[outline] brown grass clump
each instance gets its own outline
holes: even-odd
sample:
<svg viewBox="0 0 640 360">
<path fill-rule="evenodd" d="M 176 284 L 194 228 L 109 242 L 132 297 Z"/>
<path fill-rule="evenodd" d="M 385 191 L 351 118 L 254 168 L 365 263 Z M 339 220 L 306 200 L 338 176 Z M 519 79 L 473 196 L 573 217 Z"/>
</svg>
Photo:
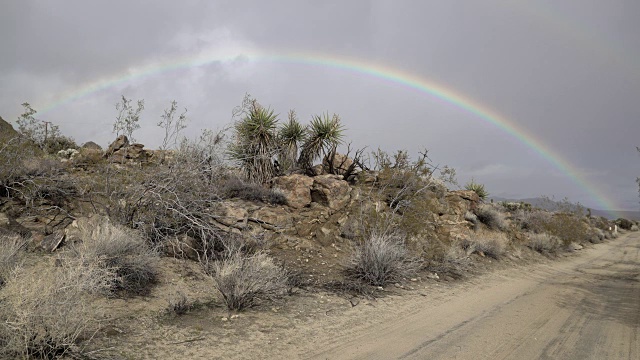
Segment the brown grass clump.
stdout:
<svg viewBox="0 0 640 360">
<path fill-rule="evenodd" d="M 399 281 L 412 276 L 421 268 L 421 261 L 410 255 L 407 247 L 403 239 L 392 235 L 373 235 L 356 246 L 355 250 L 345 270 L 348 278 L 355 279 L 368 284 L 376 286 L 383 286 L 389 283 Z"/>
<path fill-rule="evenodd" d="M 540 234 L 533 233 L 528 236 L 527 246 L 532 249 L 540 253 L 547 254 L 555 253 L 559 251 L 562 247 L 562 241 L 558 238 L 554 236 L 544 233 L 538 233 Z"/>
<path fill-rule="evenodd" d="M 505 255 L 509 241 L 505 235 L 500 233 L 483 232 L 470 239 L 462 240 L 461 245 L 466 251 L 469 254 L 475 253 L 487 256 L 498 260 Z"/>
<path fill-rule="evenodd" d="M 13 273 L 0 293 L 0 354 L 0 358 L 24 358 L 47 359 L 59 358 L 65 355 L 82 353 L 84 348 L 99 328 L 99 311 L 90 306 L 92 297 L 106 290 L 112 275 L 109 271 L 72 261 L 47 271 L 29 270 L 19 269 Z"/>
<path fill-rule="evenodd" d="M 0 247 L 3 251 L 0 251 L 0 288 L 2 288 L 13 271 L 18 266 L 26 245 L 26 241 L 18 236 L 0 235 Z"/>
<path fill-rule="evenodd" d="M 507 229 L 507 223 L 504 214 L 489 204 L 485 204 L 478 207 L 475 211 L 478 220 L 482 223 L 486 225 L 489 229 L 503 231 Z"/>
<path fill-rule="evenodd" d="M 214 281 L 217 290 L 221 293 L 224 302 L 228 309 L 240 311 L 256 305 L 265 300 L 273 301 L 286 294 L 288 289 L 287 272 L 280 266 L 275 263 L 273 259 L 263 252 L 259 252 L 252 255 L 247 255 L 240 252 L 235 252 L 226 258 L 213 264 L 209 270 Z"/>
<path fill-rule="evenodd" d="M 158 274 L 157 264 L 158 256 L 156 251 L 150 247 L 140 235 L 135 231 L 111 224 L 106 220 L 93 226 L 81 226 L 81 233 L 82 243 L 76 246 L 75 250 L 85 262 L 98 264 L 103 268 L 112 271 L 115 275 L 111 282 L 111 293 L 121 292 L 127 295 L 145 295 L 149 292 L 152 285 L 156 283 Z"/>
</svg>

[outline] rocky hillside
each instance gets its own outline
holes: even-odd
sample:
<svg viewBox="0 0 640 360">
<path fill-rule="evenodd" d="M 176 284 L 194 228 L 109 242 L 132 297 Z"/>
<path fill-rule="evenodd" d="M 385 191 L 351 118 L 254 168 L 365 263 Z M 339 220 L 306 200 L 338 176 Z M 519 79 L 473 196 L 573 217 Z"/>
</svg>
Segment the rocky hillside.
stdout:
<svg viewBox="0 0 640 360">
<path fill-rule="evenodd" d="M 262 184 L 248 181 L 243 172 L 221 160 L 214 146 L 188 142 L 172 151 L 149 150 L 121 136 L 104 151 L 93 143 L 49 155 L 6 149 L 0 152 L 0 163 L 12 165 L 0 171 L 0 238 L 6 250 L 0 258 L 0 300 L 7 304 L 0 313 L 0 343 L 5 345 L 0 355 L 12 357 L 80 353 L 94 345 L 82 335 L 94 330 L 97 341 L 113 341 L 109 328 L 126 327 L 133 333 L 140 330 L 135 323 L 122 320 L 144 316 L 150 323 L 158 324 L 157 314 L 169 302 L 169 311 L 179 315 L 198 308 L 197 304 L 214 303 L 235 311 L 274 303 L 300 291 L 346 294 L 354 307 L 359 298 L 381 297 L 389 284 L 402 288 L 421 279 L 450 280 L 464 276 L 474 265 L 494 261 L 517 261 L 534 252 L 551 258 L 618 235 L 614 224 L 601 217 L 587 217 L 579 212 L 548 212 L 521 203 L 485 204 L 474 191 L 448 189 L 425 163 L 399 156 L 374 170 L 355 166 L 356 160 L 335 153 L 308 171 L 281 172 Z M 176 300 L 176 278 L 184 288 Z M 111 309 L 102 317 L 97 317 L 98 309 Z M 52 274 L 53 278 L 39 278 L 33 274 Z M 628 230 L 637 230 L 637 223 L 626 224 Z M 25 336 L 34 340 L 26 344 L 18 342 Z M 19 324 L 18 331 L 1 324 Z M 28 315 L 20 309 L 33 305 Z M 58 311 L 61 298 L 65 311 Z M 41 326 L 37 317 L 48 320 Z"/>
</svg>

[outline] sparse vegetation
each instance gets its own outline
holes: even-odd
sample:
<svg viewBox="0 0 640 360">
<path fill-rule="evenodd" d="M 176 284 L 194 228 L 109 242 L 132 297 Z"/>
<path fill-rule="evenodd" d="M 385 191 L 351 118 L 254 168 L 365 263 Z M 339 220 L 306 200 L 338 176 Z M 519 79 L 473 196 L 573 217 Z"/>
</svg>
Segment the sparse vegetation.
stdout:
<svg viewBox="0 0 640 360">
<path fill-rule="evenodd" d="M 508 240 L 504 235 L 488 234 L 487 235 L 475 236 L 473 238 L 464 240 L 461 245 L 468 254 L 476 253 L 490 257 L 498 260 L 505 254 Z"/>
<path fill-rule="evenodd" d="M 354 252 L 345 270 L 348 278 L 360 281 L 364 283 L 376 286 L 383 286 L 389 283 L 401 281 L 415 275 L 421 265 L 420 261 L 412 256 L 401 237 L 390 235 L 373 235 L 355 247 Z"/>
<path fill-rule="evenodd" d="M 326 156 L 330 152 L 335 149 L 338 145 L 342 143 L 344 128 L 338 115 L 334 114 L 331 116 L 327 113 L 320 116 L 314 116 L 308 129 L 300 153 L 298 163 L 301 168 L 305 169 L 309 168 L 313 165 L 313 161 L 322 155 Z"/>
<path fill-rule="evenodd" d="M 337 115 L 315 116 L 306 128 L 291 110 L 287 123 L 279 126 L 276 114 L 247 96 L 239 109 L 229 142 L 223 132 L 204 131 L 199 139 L 180 138 L 186 123 L 186 110 L 179 115 L 176 101 L 163 113 L 159 126 L 165 133 L 160 150 L 148 150 L 145 161 L 129 158 L 121 161 L 99 149 L 84 149 L 69 159 L 50 156 L 24 134 L 0 132 L 0 227 L 30 235 L 29 250 L 37 249 L 37 255 L 25 251 L 25 239 L 11 235 L 0 236 L 0 358 L 50 358 L 81 353 L 105 319 L 93 305 L 152 300 L 158 294 L 168 294 L 153 311 L 181 315 L 193 310 L 201 290 L 188 283 L 189 297 L 179 290 L 173 297 L 175 279 L 163 284 L 165 271 L 173 271 L 179 282 L 211 280 L 228 310 L 240 311 L 295 294 L 297 289 L 315 286 L 351 296 L 375 297 L 380 287 L 418 277 L 419 269 L 437 272 L 448 281 L 466 276 L 474 266 L 491 266 L 484 256 L 494 259 L 515 258 L 524 246 L 544 254 L 554 254 L 574 242 L 599 242 L 614 235 L 607 219 L 585 216 L 582 206 L 561 201 L 553 213 L 521 203 L 484 204 L 464 191 L 449 191 L 446 184 L 456 184 L 453 168 L 435 166 L 424 151 L 413 161 L 406 150 L 390 154 L 380 150 L 371 155 L 374 167 L 362 159 L 362 149 L 352 158 L 335 152 L 343 139 L 343 127 Z M 130 135 L 136 130 L 144 102 L 135 110 L 124 96 L 113 131 Z M 292 174 L 291 181 L 275 191 L 268 188 L 274 176 Z M 71 140 L 57 133 L 57 145 L 45 143 L 46 149 L 75 147 Z M 465 187 L 485 200 L 488 195 L 483 185 L 472 182 Z M 39 124 L 34 117 L 35 111 L 29 107 L 24 116 L 25 124 Z M 318 201 L 320 191 L 325 198 L 339 198 L 340 207 Z M 50 239 L 61 239 L 54 252 L 45 246 Z M 620 228 L 636 229 L 636 224 L 619 219 Z M 297 196 L 302 198 L 300 207 L 285 206 Z M 159 259 L 160 250 L 178 259 Z M 204 300 L 217 305 L 218 296 Z M 343 252 L 353 243 L 353 254 Z M 310 167 L 321 157 L 321 166 Z M 147 297 L 157 284 L 153 298 Z M 197 307 L 198 311 L 217 307 Z"/>
<path fill-rule="evenodd" d="M 62 262 L 62 266 L 43 271 L 20 269 L 9 278 L 6 285 L 0 292 L 0 358 L 53 359 L 72 354 L 81 354 L 100 326 L 100 310 L 92 304 L 92 295 L 104 292 L 109 283 L 112 275 L 108 270 L 80 264 L 76 261 Z"/>
<path fill-rule="evenodd" d="M 615 222 L 619 227 L 625 230 L 630 230 L 631 228 L 634 224 L 633 222 L 627 219 L 623 218 L 618 218 Z"/>
<path fill-rule="evenodd" d="M 114 276 L 110 284 L 111 293 L 122 293 L 126 295 L 143 295 L 148 293 L 152 285 L 156 283 L 158 274 L 157 265 L 157 253 L 152 249 L 139 234 L 134 231 L 117 226 L 106 221 L 99 223 L 94 223 L 81 226 L 81 234 L 82 242 L 76 248 L 79 257 L 90 266 L 96 264 L 106 270 L 113 272 Z"/>
<path fill-rule="evenodd" d="M 260 252 L 251 255 L 247 255 L 240 252 L 235 252 L 224 259 L 212 264 L 209 270 L 218 290 L 222 296 L 227 309 L 240 311 L 257 305 L 263 301 L 274 301 L 287 293 L 288 288 L 286 271 L 274 262 L 267 254 Z"/>
<path fill-rule="evenodd" d="M 557 237 L 550 235 L 546 233 L 533 233 L 528 235 L 528 239 L 527 246 L 536 251 L 545 254 L 549 254 L 556 253 L 562 246 L 562 242 Z"/>
<path fill-rule="evenodd" d="M 139 121 L 141 113 L 144 109 L 144 100 L 137 100 L 137 108 L 134 108 L 131 104 L 131 99 L 128 99 L 123 95 L 120 102 L 115 105 L 118 112 L 113 128 L 113 131 L 117 136 L 124 135 L 132 142 L 136 142 L 132 133 L 140 128 Z"/>
<path fill-rule="evenodd" d="M 475 210 L 475 214 L 480 222 L 484 224 L 489 228 L 495 230 L 503 231 L 507 229 L 507 223 L 504 214 L 497 209 L 491 204 L 485 204 L 480 206 Z"/>
<path fill-rule="evenodd" d="M 2 288 L 11 275 L 14 269 L 19 266 L 22 256 L 26 246 L 26 241 L 18 236 L 12 235 L 0 234 L 0 247 L 2 250 L 0 253 L 0 288 Z"/>
<path fill-rule="evenodd" d="M 465 189 L 468 190 L 473 191 L 478 195 L 481 200 L 485 200 L 490 194 L 486 191 L 484 184 L 481 184 L 477 183 L 473 180 L 470 181 L 470 182 L 465 185 Z"/>
</svg>

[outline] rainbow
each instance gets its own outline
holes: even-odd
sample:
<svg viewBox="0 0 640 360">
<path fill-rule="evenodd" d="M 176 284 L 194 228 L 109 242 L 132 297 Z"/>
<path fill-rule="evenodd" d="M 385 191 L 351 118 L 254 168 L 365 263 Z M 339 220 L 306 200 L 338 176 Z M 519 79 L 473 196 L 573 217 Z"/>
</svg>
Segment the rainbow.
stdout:
<svg viewBox="0 0 640 360">
<path fill-rule="evenodd" d="M 204 66 L 209 64 L 239 61 L 260 62 L 291 63 L 330 68 L 367 75 L 407 87 L 436 98 L 472 114 L 479 119 L 500 129 L 523 144 L 564 174 L 588 194 L 596 202 L 598 207 L 605 210 L 613 217 L 618 217 L 613 202 L 585 179 L 576 168 L 540 140 L 527 133 L 525 129 L 496 112 L 466 96 L 444 86 L 393 67 L 370 63 L 359 59 L 308 53 L 281 52 L 271 53 L 246 50 L 233 55 L 217 54 L 207 54 L 195 57 L 186 57 L 182 59 L 152 63 L 145 66 L 130 69 L 126 72 L 98 79 L 61 95 L 58 100 L 44 107 L 39 113 L 46 113 L 58 107 L 102 90 L 132 81 L 175 70 Z"/>
</svg>

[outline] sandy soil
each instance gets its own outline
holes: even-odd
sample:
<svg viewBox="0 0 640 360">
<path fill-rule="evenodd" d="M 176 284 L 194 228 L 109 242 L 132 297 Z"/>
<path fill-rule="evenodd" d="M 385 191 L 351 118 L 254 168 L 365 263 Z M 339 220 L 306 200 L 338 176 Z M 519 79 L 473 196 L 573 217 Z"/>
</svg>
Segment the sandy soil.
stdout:
<svg viewBox="0 0 640 360">
<path fill-rule="evenodd" d="M 283 304 L 255 309 L 235 315 L 226 312 L 206 281 L 191 264 L 171 259 L 162 286 L 149 298 L 108 303 L 113 312 L 122 311 L 122 317 L 109 332 L 109 336 L 97 339 L 102 354 L 125 359 L 381 359 L 640 359 L 640 233 L 630 233 L 619 238 L 553 261 L 540 258 L 534 263 L 517 266 L 506 261 L 490 265 L 494 270 L 463 281 L 450 282 L 430 280 L 406 283 L 404 288 L 385 289 L 386 296 L 373 300 L 350 301 L 346 298 L 323 292 L 302 292 L 287 299 Z M 167 300 L 176 288 L 201 303 L 198 309 L 180 317 L 166 314 Z"/>
</svg>

